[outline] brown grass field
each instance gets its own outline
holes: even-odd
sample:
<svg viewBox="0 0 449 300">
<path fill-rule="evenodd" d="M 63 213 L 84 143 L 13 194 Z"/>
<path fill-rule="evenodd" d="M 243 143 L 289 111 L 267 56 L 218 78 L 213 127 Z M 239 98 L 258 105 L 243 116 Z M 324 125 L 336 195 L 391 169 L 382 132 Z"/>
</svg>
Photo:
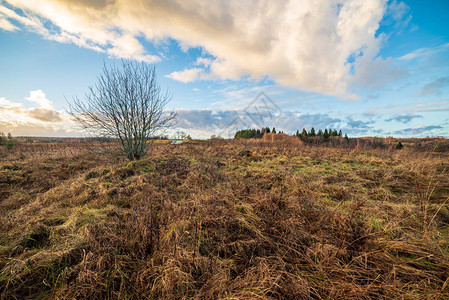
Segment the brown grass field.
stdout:
<svg viewBox="0 0 449 300">
<path fill-rule="evenodd" d="M 284 141 L 191 141 L 180 145 L 156 144 L 151 154 L 139 161 L 128 162 L 112 150 L 106 151 L 97 143 L 69 141 L 58 143 L 20 143 L 12 150 L 0 150 L 0 299 L 7 299 L 344 299 L 449 299 L 449 153 L 445 150 L 448 140 L 406 140 L 403 149 L 369 147 L 361 141 L 346 147 L 327 147 Z"/>
</svg>

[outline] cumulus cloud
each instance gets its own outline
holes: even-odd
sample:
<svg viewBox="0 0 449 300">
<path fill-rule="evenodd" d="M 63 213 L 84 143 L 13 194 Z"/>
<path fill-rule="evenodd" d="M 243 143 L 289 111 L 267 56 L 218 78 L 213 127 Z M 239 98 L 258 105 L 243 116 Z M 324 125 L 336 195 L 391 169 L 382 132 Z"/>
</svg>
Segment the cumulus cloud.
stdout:
<svg viewBox="0 0 449 300">
<path fill-rule="evenodd" d="M 384 120 L 387 122 L 396 121 L 401 123 L 406 124 L 412 121 L 413 119 L 418 118 L 423 118 L 423 116 L 422 115 L 418 115 L 409 114 L 405 115 L 398 115 Z"/>
<path fill-rule="evenodd" d="M 47 136 L 51 135 L 64 136 L 79 136 L 81 133 L 73 122 L 71 122 L 69 116 L 63 111 L 55 110 L 51 101 L 47 99 L 45 93 L 40 89 L 35 91 L 31 91 L 29 96 L 25 98 L 29 102 L 34 103 L 37 107 L 26 108 L 22 103 L 9 100 L 0 96 L 0 122 L 2 131 L 9 132 L 15 135 L 38 135 Z"/>
<path fill-rule="evenodd" d="M 45 109 L 49 110 L 53 109 L 53 105 L 51 101 L 47 99 L 45 93 L 41 90 L 35 90 L 37 91 L 32 91 L 30 92 L 30 96 L 25 98 L 27 100 L 31 102 L 33 102 L 39 105 L 39 107 Z"/>
<path fill-rule="evenodd" d="M 432 94 L 437 95 L 441 94 L 441 91 L 444 87 L 449 86 L 449 76 L 447 77 L 443 77 L 435 80 L 425 85 L 418 93 L 421 96 L 425 96 L 430 95 Z"/>
<path fill-rule="evenodd" d="M 358 98 L 348 88 L 352 76 L 370 77 L 368 67 L 375 58 L 378 65 L 382 63 L 382 58 L 377 58 L 384 36 L 376 34 L 387 7 L 386 0 L 322 0 L 248 1 L 230 0 L 212 1 L 194 0 L 190 1 L 176 0 L 103 0 L 94 1 L 78 0 L 44 0 L 40 1 L 6 0 L 10 8 L 2 7 L 8 14 L 8 18 L 17 22 L 49 39 L 67 43 L 74 43 L 80 46 L 107 53 L 112 56 L 150 62 L 158 60 L 161 55 L 147 52 L 139 39 L 144 39 L 159 44 L 171 39 L 176 40 L 184 50 L 193 47 L 201 47 L 209 59 L 197 61 L 197 68 L 174 72 L 169 77 L 185 82 L 206 79 L 238 79 L 245 75 L 255 79 L 269 78 L 283 85 L 345 98 Z M 405 17 L 400 1 L 395 16 Z"/>
</svg>

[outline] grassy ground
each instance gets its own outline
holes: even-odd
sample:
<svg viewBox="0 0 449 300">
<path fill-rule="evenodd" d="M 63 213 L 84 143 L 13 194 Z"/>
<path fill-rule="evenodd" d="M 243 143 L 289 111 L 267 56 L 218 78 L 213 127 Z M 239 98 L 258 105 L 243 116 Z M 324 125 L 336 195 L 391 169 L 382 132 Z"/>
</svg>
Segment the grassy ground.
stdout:
<svg viewBox="0 0 449 300">
<path fill-rule="evenodd" d="M 188 298 L 267 299 L 330 299 L 367 298 L 440 299 L 449 297 L 449 208 L 449 162 L 447 153 L 418 152 L 407 148 L 396 150 L 345 149 L 235 141 L 190 142 L 179 145 L 158 144 L 150 157 L 132 162 L 97 151 L 95 145 L 66 144 L 25 146 L 11 153 L 4 153 L 0 161 L 0 298 L 70 298 L 177 299 Z"/>
</svg>

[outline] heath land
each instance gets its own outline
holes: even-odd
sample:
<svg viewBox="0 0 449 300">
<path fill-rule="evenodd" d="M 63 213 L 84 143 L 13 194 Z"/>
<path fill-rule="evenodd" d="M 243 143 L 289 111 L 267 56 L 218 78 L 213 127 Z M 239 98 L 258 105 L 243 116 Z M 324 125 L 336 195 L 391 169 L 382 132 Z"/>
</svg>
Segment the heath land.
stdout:
<svg viewBox="0 0 449 300">
<path fill-rule="evenodd" d="M 389 139 L 363 139 L 323 144 L 289 139 L 268 141 L 263 139 L 190 141 L 175 146 L 161 140 L 155 143 L 150 154 L 139 160 L 129 162 L 115 151 L 114 144 L 83 140 L 21 140 L 17 137 L 13 148 L 0 147 L 0 298 L 9 299 L 97 299 L 101 298 L 168 299 L 350 299 L 444 299 L 449 297 L 449 162 L 448 141 L 443 139 L 401 140 L 402 149 L 397 148 L 398 141 Z"/>
</svg>

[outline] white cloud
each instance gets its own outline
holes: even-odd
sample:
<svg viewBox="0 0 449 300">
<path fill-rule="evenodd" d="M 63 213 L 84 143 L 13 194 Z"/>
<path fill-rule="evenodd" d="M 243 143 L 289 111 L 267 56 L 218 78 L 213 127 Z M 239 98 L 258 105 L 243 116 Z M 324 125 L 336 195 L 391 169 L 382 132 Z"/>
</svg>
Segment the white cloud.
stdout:
<svg viewBox="0 0 449 300">
<path fill-rule="evenodd" d="M 150 62 L 159 59 L 155 54 L 147 53 L 138 38 L 156 42 L 171 39 L 177 40 L 184 50 L 190 47 L 200 47 L 215 60 L 198 60 L 198 65 L 203 67 L 171 73 L 170 77 L 184 82 L 206 79 L 238 79 L 245 75 L 257 79 L 268 77 L 283 85 L 346 98 L 356 98 L 348 89 L 348 83 L 355 72 L 365 64 L 370 64 L 379 52 L 383 36 L 375 36 L 386 9 L 386 0 L 319 0 L 249 1 L 229 0 L 215 1 L 191 0 L 119 0 L 115 1 L 57 0 L 28 1 L 24 0 L 6 0 L 9 6 L 22 13 L 14 15 L 10 11 L 8 17 L 41 34 L 46 38 L 65 43 L 69 42 L 98 51 L 106 52 L 112 56 Z M 53 23 L 51 27 L 42 24 L 49 21 Z"/>
<path fill-rule="evenodd" d="M 16 21 L 19 22 L 28 27 L 36 29 L 36 30 L 43 26 L 41 22 L 36 18 L 38 17 L 28 16 L 22 16 L 18 14 L 14 11 L 3 6 L 0 6 L 0 15 L 4 18 L 8 18 Z"/>
<path fill-rule="evenodd" d="M 198 57 L 195 63 L 195 65 L 202 65 L 206 67 L 210 66 L 213 60 L 209 58 L 203 57 Z"/>
<path fill-rule="evenodd" d="M 141 43 L 137 39 L 128 33 L 127 35 L 118 36 L 115 40 L 111 41 L 113 47 L 108 49 L 107 51 L 111 56 L 126 59 L 132 59 L 143 62 L 150 63 L 156 62 L 161 59 L 157 56 L 153 55 L 145 54 L 145 50 Z"/>
<path fill-rule="evenodd" d="M 41 90 L 38 90 L 34 91 L 30 91 L 30 96 L 25 98 L 27 100 L 31 102 L 33 102 L 39 105 L 39 108 L 52 109 L 53 109 L 53 105 L 51 101 L 47 99 L 45 93 Z"/>
<path fill-rule="evenodd" d="M 173 72 L 168 75 L 166 75 L 166 77 L 185 83 L 191 82 L 195 81 L 199 79 L 204 75 L 203 70 L 204 69 L 198 68 L 194 68 L 190 69 L 186 69 L 183 71 L 177 71 Z"/>
<path fill-rule="evenodd" d="M 76 124 L 72 122 L 66 112 L 55 110 L 51 101 L 47 99 L 45 93 L 40 89 L 35 91 L 30 91 L 30 96 L 25 98 L 28 101 L 37 104 L 37 107 L 25 108 L 21 102 L 10 101 L 4 97 L 0 97 L 0 126 L 4 132 L 10 132 L 14 135 L 36 135 L 47 136 L 51 135 L 64 136 L 80 136 L 82 132 L 78 130 Z"/>
<path fill-rule="evenodd" d="M 10 22 L 8 21 L 4 15 L 0 14 L 0 29 L 2 29 L 8 31 L 13 31 L 18 30 L 18 28 Z"/>
<path fill-rule="evenodd" d="M 15 108 L 19 108 L 23 106 L 19 103 L 17 103 L 10 101 L 3 97 L 0 97 L 0 108 L 5 109 Z"/>
</svg>

